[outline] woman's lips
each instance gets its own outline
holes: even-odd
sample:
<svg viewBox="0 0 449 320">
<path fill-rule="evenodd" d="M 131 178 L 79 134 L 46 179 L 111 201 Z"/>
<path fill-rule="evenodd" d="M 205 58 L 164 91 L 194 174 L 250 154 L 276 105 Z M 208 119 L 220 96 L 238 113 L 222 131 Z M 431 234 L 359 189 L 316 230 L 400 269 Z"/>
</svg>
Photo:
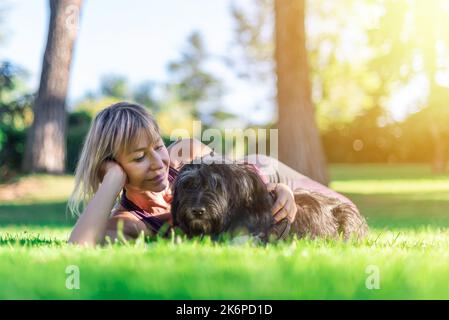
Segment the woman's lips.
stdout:
<svg viewBox="0 0 449 320">
<path fill-rule="evenodd" d="M 153 183 L 159 183 L 164 179 L 164 175 L 163 174 L 159 174 L 161 175 L 158 175 L 151 179 L 146 180 Z"/>
</svg>

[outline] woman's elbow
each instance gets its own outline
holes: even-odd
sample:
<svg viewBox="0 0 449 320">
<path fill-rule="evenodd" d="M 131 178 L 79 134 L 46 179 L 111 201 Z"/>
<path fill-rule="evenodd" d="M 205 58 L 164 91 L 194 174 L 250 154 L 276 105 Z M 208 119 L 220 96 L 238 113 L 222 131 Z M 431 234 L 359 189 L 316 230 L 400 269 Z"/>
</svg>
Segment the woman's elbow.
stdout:
<svg viewBox="0 0 449 320">
<path fill-rule="evenodd" d="M 97 245 L 100 241 L 94 237 L 90 237 L 85 235 L 79 235 L 73 232 L 72 232 L 68 240 L 68 244 L 86 247 L 93 247 Z"/>
</svg>

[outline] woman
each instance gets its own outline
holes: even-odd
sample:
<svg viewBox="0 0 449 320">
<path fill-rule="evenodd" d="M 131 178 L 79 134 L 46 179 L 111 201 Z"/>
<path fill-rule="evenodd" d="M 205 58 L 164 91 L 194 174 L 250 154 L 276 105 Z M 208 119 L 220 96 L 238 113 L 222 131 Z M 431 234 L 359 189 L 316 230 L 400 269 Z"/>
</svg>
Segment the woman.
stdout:
<svg viewBox="0 0 449 320">
<path fill-rule="evenodd" d="M 210 153 L 210 148 L 195 140 L 187 139 L 181 140 L 166 148 L 161 138 L 157 123 L 142 106 L 123 102 L 110 106 L 98 113 L 93 122 L 85 141 L 76 170 L 74 190 L 69 200 L 69 208 L 72 213 L 79 214 L 80 205 L 86 205 L 70 235 L 69 242 L 89 246 L 103 243 L 107 235 L 113 240 L 118 238 L 118 225 L 123 225 L 123 236 L 127 239 L 135 239 L 142 233 L 149 235 L 153 234 L 166 222 L 171 223 L 170 207 L 171 195 L 170 185 L 175 179 L 182 164 Z M 297 210 L 291 188 L 285 183 L 267 183 L 267 189 L 276 193 L 276 200 L 272 210 L 276 222 L 286 218 L 290 221 L 294 220 Z M 174 147 L 189 147 L 190 153 L 170 158 L 170 154 L 174 154 Z M 122 191 L 120 202 L 115 201 Z"/>
</svg>

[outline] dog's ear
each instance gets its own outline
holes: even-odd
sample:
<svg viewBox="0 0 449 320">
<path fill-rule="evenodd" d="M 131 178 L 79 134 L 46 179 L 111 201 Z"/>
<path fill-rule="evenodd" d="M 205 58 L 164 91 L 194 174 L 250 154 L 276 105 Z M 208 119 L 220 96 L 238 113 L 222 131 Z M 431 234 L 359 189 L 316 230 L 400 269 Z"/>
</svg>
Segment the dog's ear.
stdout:
<svg viewBox="0 0 449 320">
<path fill-rule="evenodd" d="M 263 181 L 256 171 L 248 166 L 244 165 L 240 166 L 240 170 L 239 174 L 236 178 L 239 184 L 238 188 L 243 206 L 239 214 L 241 223 L 246 226 L 249 231 L 254 234 L 265 233 L 267 232 L 273 222 L 273 218 L 271 212 L 271 207 L 273 203 L 272 199 Z"/>
<path fill-rule="evenodd" d="M 251 206 L 257 205 L 265 207 L 269 207 L 271 205 L 272 199 L 269 193 L 265 184 L 262 179 L 259 175 L 253 168 L 249 166 L 245 166 L 244 168 L 246 172 L 245 177 L 247 178 L 248 192 L 249 190 L 248 198 L 251 202 Z"/>
</svg>

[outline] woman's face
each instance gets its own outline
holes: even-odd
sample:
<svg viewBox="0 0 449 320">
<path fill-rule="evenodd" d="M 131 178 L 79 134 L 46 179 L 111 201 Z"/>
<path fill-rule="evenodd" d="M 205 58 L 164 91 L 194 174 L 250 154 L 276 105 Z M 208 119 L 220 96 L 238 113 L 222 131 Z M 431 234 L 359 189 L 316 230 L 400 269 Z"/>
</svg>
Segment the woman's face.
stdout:
<svg viewBox="0 0 449 320">
<path fill-rule="evenodd" d="M 124 170 L 128 177 L 128 181 L 125 187 L 129 189 L 145 191 L 159 192 L 165 190 L 168 184 L 168 170 L 170 162 L 168 150 L 166 148 L 161 138 L 156 141 L 150 141 L 143 133 L 136 143 L 134 148 L 127 153 L 119 156 L 117 160 Z"/>
</svg>

